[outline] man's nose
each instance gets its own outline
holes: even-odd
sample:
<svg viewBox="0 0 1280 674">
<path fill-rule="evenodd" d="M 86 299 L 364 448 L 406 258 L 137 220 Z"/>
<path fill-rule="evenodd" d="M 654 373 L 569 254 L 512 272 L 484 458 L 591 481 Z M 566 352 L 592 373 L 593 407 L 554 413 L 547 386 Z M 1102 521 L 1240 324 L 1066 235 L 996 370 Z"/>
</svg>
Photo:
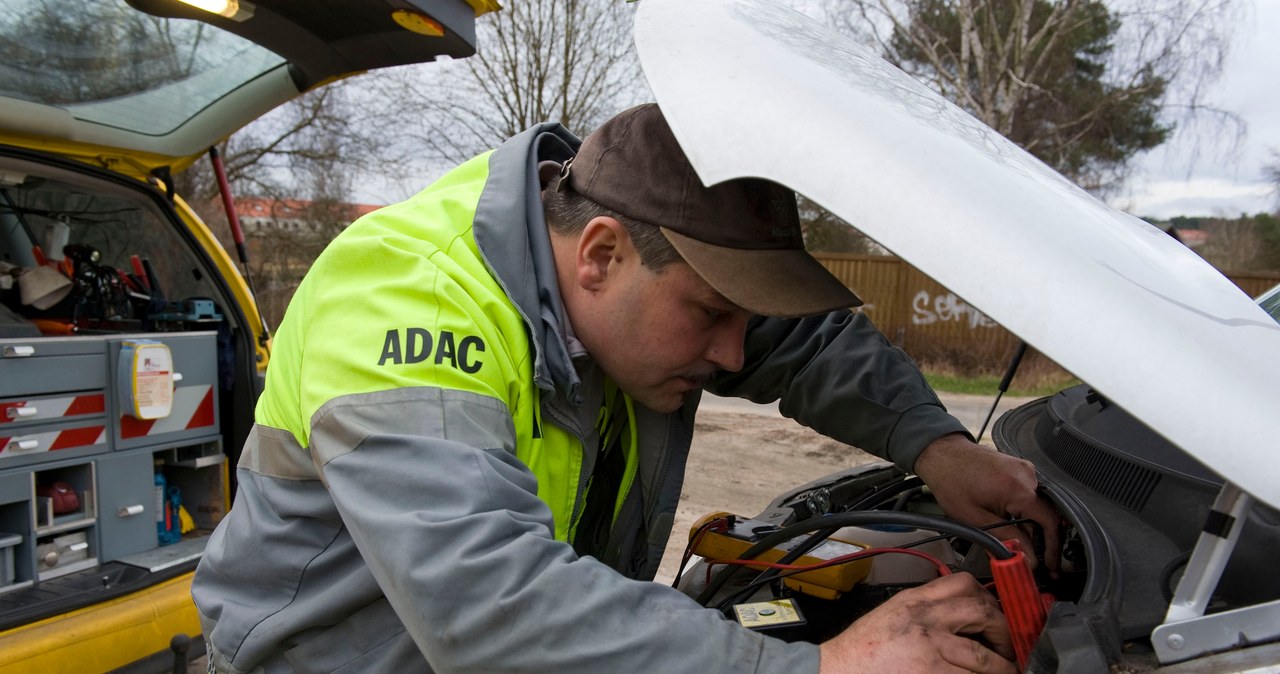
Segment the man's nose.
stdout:
<svg viewBox="0 0 1280 674">
<path fill-rule="evenodd" d="M 720 369 L 733 372 L 740 370 L 744 364 L 744 352 L 745 334 L 750 315 L 746 312 L 736 312 L 731 318 L 722 322 L 718 325 L 708 348 L 707 359 Z"/>
</svg>

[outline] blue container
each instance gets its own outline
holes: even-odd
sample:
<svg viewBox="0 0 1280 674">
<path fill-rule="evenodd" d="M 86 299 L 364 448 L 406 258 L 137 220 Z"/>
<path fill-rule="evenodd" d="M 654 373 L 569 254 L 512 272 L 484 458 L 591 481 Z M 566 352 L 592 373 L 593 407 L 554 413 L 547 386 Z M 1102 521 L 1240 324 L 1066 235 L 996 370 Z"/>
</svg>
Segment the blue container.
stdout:
<svg viewBox="0 0 1280 674">
<path fill-rule="evenodd" d="M 162 472 L 156 472 L 154 476 L 154 498 L 156 517 L 156 525 L 158 545 L 163 546 L 176 542 L 180 539 L 179 526 L 179 519 L 176 512 L 171 512 L 169 504 L 167 482 Z"/>
</svg>

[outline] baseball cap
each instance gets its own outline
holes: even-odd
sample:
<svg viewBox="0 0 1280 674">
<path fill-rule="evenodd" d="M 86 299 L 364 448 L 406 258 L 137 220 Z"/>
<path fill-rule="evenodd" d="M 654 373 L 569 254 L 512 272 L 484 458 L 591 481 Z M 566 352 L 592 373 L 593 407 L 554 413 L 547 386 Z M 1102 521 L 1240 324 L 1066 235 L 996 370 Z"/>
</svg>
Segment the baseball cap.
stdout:
<svg viewBox="0 0 1280 674">
<path fill-rule="evenodd" d="M 628 218 L 658 227 L 693 270 L 729 301 L 755 314 L 782 317 L 800 317 L 861 305 L 862 301 L 805 250 L 793 191 L 767 180 L 755 178 L 736 179 L 704 187 L 656 105 L 647 104 L 628 109 L 609 120 L 585 138 L 577 154 L 564 168 L 564 176 L 572 190 Z"/>
</svg>

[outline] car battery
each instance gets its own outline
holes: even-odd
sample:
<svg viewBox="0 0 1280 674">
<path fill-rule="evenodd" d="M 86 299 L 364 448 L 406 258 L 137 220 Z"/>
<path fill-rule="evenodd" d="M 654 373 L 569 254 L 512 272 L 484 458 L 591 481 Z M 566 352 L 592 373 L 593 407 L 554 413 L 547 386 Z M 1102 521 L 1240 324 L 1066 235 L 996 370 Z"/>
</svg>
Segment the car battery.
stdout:
<svg viewBox="0 0 1280 674">
<path fill-rule="evenodd" d="M 732 524 L 723 531 L 708 526 L 700 534 L 696 533 L 712 520 L 726 517 L 726 513 L 716 513 L 703 518 L 695 524 L 691 532 L 694 542 L 693 552 L 712 563 L 717 560 L 735 560 L 766 536 L 777 530 L 776 526 L 757 520 L 732 518 Z M 787 576 L 783 582 L 795 591 L 825 599 L 833 599 L 850 590 L 872 570 L 871 559 L 863 559 Z M 855 540 L 847 539 L 837 533 L 790 563 L 799 566 L 812 565 L 866 550 L 867 546 Z M 758 555 L 755 560 L 765 562 L 777 562 L 807 539 L 809 535 L 802 535 L 786 541 Z"/>
</svg>

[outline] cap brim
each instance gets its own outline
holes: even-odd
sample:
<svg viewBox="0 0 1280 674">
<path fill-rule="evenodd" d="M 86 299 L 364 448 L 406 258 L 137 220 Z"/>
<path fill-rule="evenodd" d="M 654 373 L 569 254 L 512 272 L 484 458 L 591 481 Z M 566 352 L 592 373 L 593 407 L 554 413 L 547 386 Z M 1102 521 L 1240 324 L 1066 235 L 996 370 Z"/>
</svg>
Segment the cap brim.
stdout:
<svg viewBox="0 0 1280 674">
<path fill-rule="evenodd" d="M 859 298 L 806 251 L 797 249 L 774 249 L 754 250 L 722 247 L 700 241 L 662 227 L 662 232 L 691 267 L 718 292 L 731 302 L 753 313 L 768 316 L 787 318 L 815 315 L 839 309 L 861 306 L 863 302 Z"/>
</svg>

